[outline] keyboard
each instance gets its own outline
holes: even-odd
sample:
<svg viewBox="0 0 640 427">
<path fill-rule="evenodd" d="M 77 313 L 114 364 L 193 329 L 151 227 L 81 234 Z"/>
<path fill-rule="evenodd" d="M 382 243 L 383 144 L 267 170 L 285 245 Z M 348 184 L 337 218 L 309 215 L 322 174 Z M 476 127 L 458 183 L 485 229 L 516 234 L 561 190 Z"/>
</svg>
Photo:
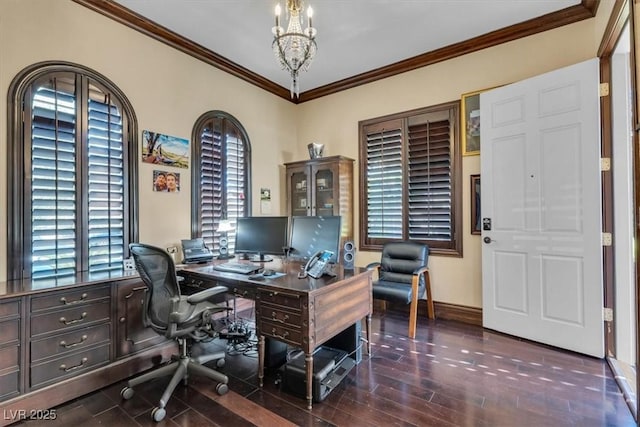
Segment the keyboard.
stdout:
<svg viewBox="0 0 640 427">
<path fill-rule="evenodd" d="M 259 265 L 248 263 L 226 262 L 228 263 L 218 264 L 212 267 L 215 271 L 229 272 L 243 274 L 249 274 L 253 273 L 257 271 L 261 268 Z"/>
</svg>

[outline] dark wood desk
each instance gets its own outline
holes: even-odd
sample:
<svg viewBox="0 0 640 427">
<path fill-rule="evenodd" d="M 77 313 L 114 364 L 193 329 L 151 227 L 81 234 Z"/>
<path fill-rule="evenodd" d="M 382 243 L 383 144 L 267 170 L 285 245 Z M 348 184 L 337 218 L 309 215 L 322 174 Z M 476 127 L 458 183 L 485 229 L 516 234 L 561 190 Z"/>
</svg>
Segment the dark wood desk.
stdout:
<svg viewBox="0 0 640 427">
<path fill-rule="evenodd" d="M 265 267 L 285 274 L 278 277 L 267 277 L 261 281 L 249 279 L 248 275 L 215 271 L 213 265 L 222 261 L 216 261 L 205 266 L 191 266 L 183 269 L 178 273 L 185 277 L 184 285 L 194 287 L 207 287 L 219 284 L 227 286 L 232 293 L 240 297 L 254 299 L 256 307 L 256 333 L 258 337 L 259 366 L 258 373 L 260 385 L 263 386 L 265 337 L 273 338 L 301 348 L 305 352 L 306 384 L 306 393 L 308 408 L 312 407 L 313 354 L 315 349 L 331 338 L 364 318 L 366 319 L 367 351 L 371 352 L 370 342 L 372 303 L 372 281 L 371 272 L 357 267 L 354 271 L 345 271 L 338 265 L 335 270 L 336 277 L 325 276 L 319 279 L 308 278 L 298 279 L 301 266 L 299 262 L 276 260 L 264 264 Z M 236 258 L 231 262 L 240 262 Z"/>
</svg>

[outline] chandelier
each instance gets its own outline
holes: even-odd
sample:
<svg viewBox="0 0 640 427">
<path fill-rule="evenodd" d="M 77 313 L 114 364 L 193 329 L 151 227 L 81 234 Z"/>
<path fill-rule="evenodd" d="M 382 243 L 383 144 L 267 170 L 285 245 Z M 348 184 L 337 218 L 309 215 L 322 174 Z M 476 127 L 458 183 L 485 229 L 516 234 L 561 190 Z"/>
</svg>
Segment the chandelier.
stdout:
<svg viewBox="0 0 640 427">
<path fill-rule="evenodd" d="M 315 55 L 317 49 L 315 37 L 317 31 L 312 25 L 312 19 L 313 11 L 310 6 L 307 10 L 307 28 L 303 30 L 301 13 L 303 5 L 302 0 L 286 0 L 289 19 L 286 31 L 280 26 L 280 17 L 281 11 L 280 4 L 277 4 L 275 10 L 275 26 L 272 30 L 274 37 L 272 44 L 273 51 L 282 68 L 290 73 L 292 80 L 290 91 L 291 97 L 299 97 L 299 87 L 298 78 L 300 70 L 307 71 Z"/>
</svg>

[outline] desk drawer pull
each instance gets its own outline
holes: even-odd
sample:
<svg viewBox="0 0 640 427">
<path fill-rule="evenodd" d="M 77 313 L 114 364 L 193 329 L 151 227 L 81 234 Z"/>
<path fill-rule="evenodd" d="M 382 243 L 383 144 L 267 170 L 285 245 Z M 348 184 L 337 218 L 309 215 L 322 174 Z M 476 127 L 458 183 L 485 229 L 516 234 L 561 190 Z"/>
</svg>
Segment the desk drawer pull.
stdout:
<svg viewBox="0 0 640 427">
<path fill-rule="evenodd" d="M 68 367 L 64 364 L 60 365 L 60 369 L 64 371 L 65 372 L 69 372 L 80 368 L 84 366 L 84 365 L 88 360 L 89 359 L 85 357 L 81 360 L 80 364 L 74 366 Z"/>
<path fill-rule="evenodd" d="M 64 325 L 69 325 L 81 322 L 86 318 L 87 314 L 86 312 L 83 312 L 80 318 L 71 320 L 68 320 L 64 317 L 60 317 L 59 321 L 62 323 L 66 324 Z"/>
<path fill-rule="evenodd" d="M 274 310 L 274 312 L 272 312 L 272 316 L 271 320 L 276 322 L 283 323 L 287 322 L 289 319 L 289 317 L 286 313 L 283 318 L 284 319 L 281 319 L 277 318 L 277 314 Z"/>
<path fill-rule="evenodd" d="M 74 343 L 68 344 L 64 340 L 60 341 L 59 345 L 65 348 L 71 348 L 81 344 L 86 340 L 87 340 L 88 336 L 86 335 L 82 335 L 80 340 Z"/>
<path fill-rule="evenodd" d="M 281 335 L 277 334 L 276 332 L 276 328 L 272 328 L 272 336 L 276 338 L 285 339 L 287 339 L 289 335 L 289 332 L 287 331 L 283 331 L 285 332 Z"/>
<path fill-rule="evenodd" d="M 84 301 L 88 296 L 88 294 L 87 293 L 83 293 L 80 298 L 80 299 L 72 301 L 67 301 L 66 297 L 62 297 L 60 298 L 60 302 L 65 305 L 71 305 L 80 303 Z"/>
</svg>

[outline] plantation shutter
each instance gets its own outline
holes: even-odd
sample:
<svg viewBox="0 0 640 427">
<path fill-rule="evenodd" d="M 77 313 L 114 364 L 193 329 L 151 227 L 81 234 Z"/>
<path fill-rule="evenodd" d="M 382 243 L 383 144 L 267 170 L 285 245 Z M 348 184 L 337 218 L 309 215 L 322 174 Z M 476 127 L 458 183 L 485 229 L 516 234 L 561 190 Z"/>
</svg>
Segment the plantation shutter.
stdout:
<svg viewBox="0 0 640 427">
<path fill-rule="evenodd" d="M 75 75 L 62 73 L 34 86 L 30 109 L 30 143 L 31 180 L 26 186 L 26 191 L 30 192 L 30 230 L 25 230 L 30 240 L 31 277 L 35 279 L 69 276 L 79 271 L 102 272 L 122 269 L 125 249 L 125 237 L 128 230 L 126 223 L 128 205 L 125 200 L 125 177 L 123 123 L 121 111 L 111 100 L 111 96 L 94 85 L 89 85 L 87 79 L 77 79 Z"/>
<path fill-rule="evenodd" d="M 222 216 L 222 167 L 221 144 L 221 130 L 214 128 L 214 122 L 210 121 L 205 126 L 201 134 L 200 161 L 200 224 L 201 236 L 208 247 L 213 248 L 217 242 L 215 235 L 218 223 Z"/>
<path fill-rule="evenodd" d="M 121 269 L 125 250 L 125 176 L 123 126 L 123 119 L 120 109 L 112 103 L 110 96 L 94 86 L 90 86 L 88 103 L 87 154 L 88 161 L 87 168 L 87 187 L 88 249 L 88 271 L 93 272 L 101 272 Z"/>
<path fill-rule="evenodd" d="M 235 252 L 235 232 L 236 218 L 245 216 L 246 209 L 245 190 L 246 177 L 245 162 L 245 144 L 236 128 L 227 136 L 226 153 L 226 196 L 227 218 L 232 220 L 234 226 L 234 230 L 228 233 L 229 253 Z"/>
<path fill-rule="evenodd" d="M 403 198 L 402 145 L 402 128 L 400 119 L 370 126 L 365 128 L 366 148 L 366 210 L 367 238 L 369 244 L 382 244 L 386 240 L 402 238 L 403 234 L 402 218 L 403 214 L 402 203 Z"/>
<path fill-rule="evenodd" d="M 30 196 L 31 216 L 31 277 L 36 278 L 57 277 L 76 273 L 76 244 L 78 225 L 76 210 L 77 189 L 76 184 L 77 177 L 76 110 L 75 84 L 73 77 L 65 79 L 53 79 L 35 90 L 31 107 L 31 192 Z"/>
<path fill-rule="evenodd" d="M 430 246 L 438 246 L 438 242 L 446 242 L 445 247 L 450 247 L 449 243 L 452 239 L 452 192 L 451 125 L 446 112 L 426 114 L 409 118 L 408 133 L 408 234 L 409 240 L 430 241 Z"/>
<path fill-rule="evenodd" d="M 460 181 L 460 152 L 456 150 L 459 124 L 459 103 L 457 101 L 365 121 L 359 123 L 361 172 L 360 181 L 362 192 L 361 206 L 364 212 L 360 229 L 360 245 L 363 250 L 381 250 L 385 242 L 402 240 L 415 241 L 428 245 L 431 253 L 460 256 L 462 252 L 462 240 L 456 231 L 461 225 L 461 207 L 460 186 L 455 183 Z"/>
<path fill-rule="evenodd" d="M 226 218 L 232 220 L 235 229 L 235 218 L 246 216 L 246 205 L 245 194 L 247 183 L 246 156 L 246 144 L 240 132 L 233 123 L 222 117 L 216 117 L 206 121 L 201 133 L 200 152 L 200 186 L 199 190 L 200 198 L 200 233 L 207 246 L 213 249 L 218 248 L 220 235 L 217 231 L 220 220 Z M 229 251 L 233 251 L 235 240 L 235 231 L 227 233 Z"/>
</svg>

